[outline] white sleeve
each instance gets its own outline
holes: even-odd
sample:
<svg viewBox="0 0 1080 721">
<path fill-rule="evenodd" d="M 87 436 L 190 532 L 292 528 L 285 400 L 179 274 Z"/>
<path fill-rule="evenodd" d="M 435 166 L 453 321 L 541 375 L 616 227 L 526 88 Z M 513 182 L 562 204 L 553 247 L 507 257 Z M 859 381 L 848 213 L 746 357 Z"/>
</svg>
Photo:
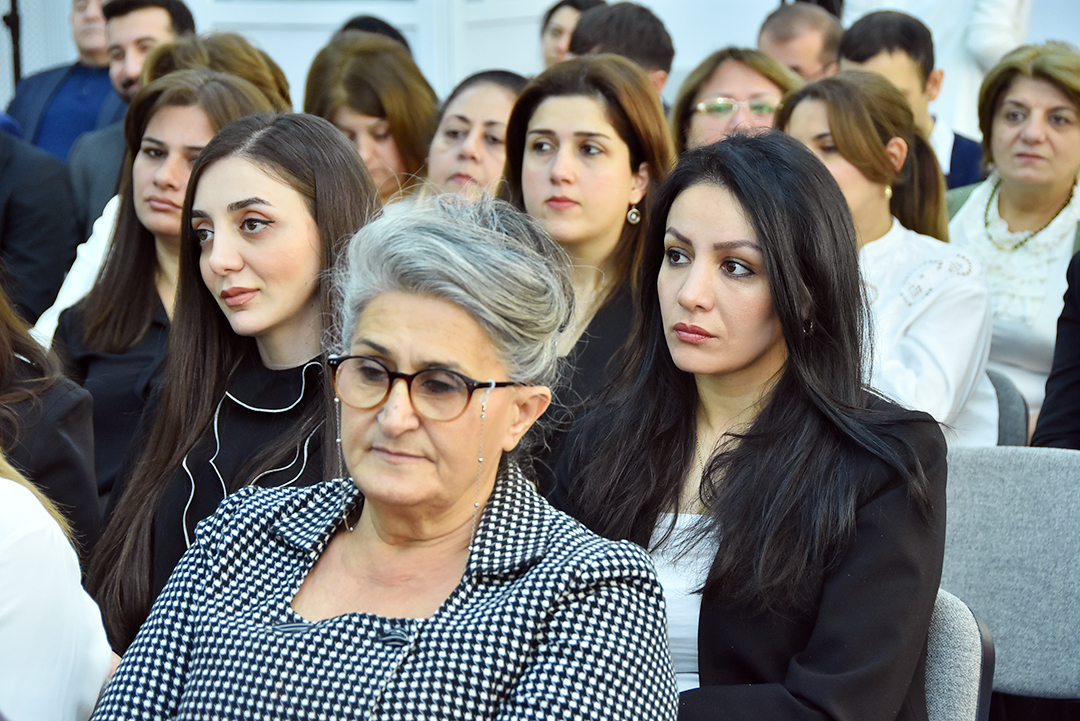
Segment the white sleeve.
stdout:
<svg viewBox="0 0 1080 721">
<path fill-rule="evenodd" d="M 0 718 L 10 721 L 85 721 L 90 715 L 111 667 L 111 653 L 97 605 L 82 589 L 77 555 L 56 523 L 30 491 L 6 479 L 0 479 L 0 650 Z"/>
<path fill-rule="evenodd" d="M 46 350 L 50 347 L 62 311 L 74 305 L 86 295 L 93 286 L 102 265 L 115 229 L 121 196 L 116 195 L 106 205 L 101 216 L 94 223 L 90 238 L 78 246 L 76 259 L 69 270 L 52 306 L 40 316 L 31 333 Z"/>
</svg>

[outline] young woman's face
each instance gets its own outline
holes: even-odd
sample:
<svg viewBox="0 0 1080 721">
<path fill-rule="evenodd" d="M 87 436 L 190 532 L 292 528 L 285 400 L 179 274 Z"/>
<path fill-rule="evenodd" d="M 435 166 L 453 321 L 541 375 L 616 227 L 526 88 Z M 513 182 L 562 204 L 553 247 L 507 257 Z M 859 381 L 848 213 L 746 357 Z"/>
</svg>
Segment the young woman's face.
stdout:
<svg viewBox="0 0 1080 721">
<path fill-rule="evenodd" d="M 885 199 L 885 185 L 870 180 L 839 152 L 832 135 L 828 119 L 828 107 L 822 100 L 807 99 L 802 101 L 793 109 L 786 132 L 809 148 L 826 166 L 839 185 L 857 222 L 874 217 L 878 213 L 888 213 L 888 203 Z"/>
<path fill-rule="evenodd" d="M 335 110 L 330 119 L 351 141 L 360 155 L 375 183 L 384 202 L 390 199 L 406 182 L 406 168 L 401 154 L 393 136 L 387 119 L 358 113 L 346 107 Z"/>
<path fill-rule="evenodd" d="M 546 69 L 566 59 L 572 34 L 581 14 L 576 8 L 564 6 L 552 14 L 547 25 L 543 29 L 541 40 L 544 63 Z"/>
<path fill-rule="evenodd" d="M 697 375 L 718 376 L 744 383 L 748 390 L 766 385 L 781 369 L 786 358 L 786 348 L 764 271 L 761 246 L 741 205 L 728 190 L 713 184 L 691 185 L 676 198 L 668 214 L 664 244 L 665 257 L 656 281 L 664 332 L 673 361 L 682 370 Z"/>
<path fill-rule="evenodd" d="M 501 86 L 490 84 L 479 84 L 468 88 L 459 94 L 447 107 L 431 145 L 427 161 L 428 176 L 440 192 L 455 192 L 473 197 L 483 191 L 494 192 L 502 175 L 506 155 L 505 142 L 506 126 L 516 98 L 511 92 Z"/>
<path fill-rule="evenodd" d="M 238 335 L 254 337 L 267 367 L 290 367 L 308 360 L 318 352 L 321 328 L 318 290 L 322 259 L 319 231 L 303 196 L 247 159 L 232 156 L 214 163 L 202 173 L 195 192 L 191 216 L 192 228 L 201 247 L 200 267 L 204 283 Z"/>
<path fill-rule="evenodd" d="M 546 99 L 537 107 L 528 123 L 521 178 L 525 206 L 528 213 L 536 218 L 555 239 L 572 251 L 589 246 L 602 251 L 591 255 L 604 255 L 614 250 L 624 225 L 629 207 L 641 201 L 647 189 L 648 171 L 644 164 L 635 172 L 631 171 L 628 147 L 608 120 L 605 107 L 595 98 L 583 96 L 559 96 Z"/>
<path fill-rule="evenodd" d="M 138 219 L 159 241 L 178 247 L 181 230 L 182 208 L 193 163 L 201 150 L 213 137 L 215 132 L 206 113 L 199 106 L 166 106 L 157 111 L 147 124 L 132 170 L 134 210 Z"/>
<path fill-rule="evenodd" d="M 1070 185 L 1075 182 L 1080 166 L 1080 111 L 1058 87 L 1045 80 L 1022 77 L 1015 79 L 1004 95 L 994 116 L 991 132 L 991 147 L 995 165 L 1004 179 L 1035 184 Z"/>
<path fill-rule="evenodd" d="M 721 63 L 694 97 L 687 132 L 687 147 L 692 148 L 716 142 L 739 129 L 758 128 L 772 128 L 775 112 L 783 95 L 782 89 L 762 74 L 736 60 L 728 60 Z M 713 103 L 722 97 L 740 103 L 730 112 L 720 112 L 730 106 Z M 710 106 L 704 111 L 695 110 L 700 102 Z"/>
</svg>

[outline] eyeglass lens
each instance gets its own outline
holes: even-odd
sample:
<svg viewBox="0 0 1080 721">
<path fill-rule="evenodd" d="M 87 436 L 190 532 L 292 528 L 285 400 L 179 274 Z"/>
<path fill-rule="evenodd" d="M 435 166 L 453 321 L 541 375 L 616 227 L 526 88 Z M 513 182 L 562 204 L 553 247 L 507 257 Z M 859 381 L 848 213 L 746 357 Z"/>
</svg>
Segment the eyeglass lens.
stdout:
<svg viewBox="0 0 1080 721">
<path fill-rule="evenodd" d="M 471 393 L 463 379 L 453 372 L 441 369 L 431 369 L 418 372 L 408 384 L 410 399 L 417 413 L 432 420 L 450 420 L 460 415 L 468 404 Z M 336 389 L 342 401 L 361 410 L 372 409 L 382 404 L 389 395 L 392 379 L 387 368 L 377 361 L 369 358 L 348 358 L 342 362 L 338 369 L 336 379 Z"/>
</svg>

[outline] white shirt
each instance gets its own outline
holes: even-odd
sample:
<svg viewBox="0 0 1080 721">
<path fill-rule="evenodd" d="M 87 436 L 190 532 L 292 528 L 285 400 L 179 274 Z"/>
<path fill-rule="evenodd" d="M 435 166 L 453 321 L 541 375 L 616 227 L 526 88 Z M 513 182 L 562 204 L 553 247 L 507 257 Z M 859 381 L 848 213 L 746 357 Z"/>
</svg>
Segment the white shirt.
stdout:
<svg viewBox="0 0 1080 721">
<path fill-rule="evenodd" d="M 111 667 L 111 653 L 97 604 L 82 589 L 77 555 L 52 517 L 30 491 L 10 480 L 0 478 L 0 717 L 8 721 L 83 721 L 89 717 Z"/>
<path fill-rule="evenodd" d="M 974 190 L 949 224 L 951 243 L 976 259 L 984 269 L 991 294 L 994 322 L 989 367 L 1006 374 L 1020 390 L 1032 412 L 1041 410 L 1047 378 L 1052 364 L 1058 317 L 1063 309 L 1063 299 L 1067 286 L 1066 272 L 1072 255 L 1080 216 L 1080 186 L 1074 186 L 1072 199 L 1050 224 L 1026 241 L 1027 231 L 1012 233 L 998 213 L 996 195 L 991 198 L 1000 176 L 995 172 Z"/>
<path fill-rule="evenodd" d="M 978 124 L 977 107 L 979 88 L 986 73 L 1008 52 L 1026 42 L 1030 23 L 1032 0 L 952 0 L 946 3 L 939 0 L 844 0 L 842 18 L 844 27 L 848 27 L 861 16 L 873 11 L 890 9 L 903 11 L 918 18 L 930 28 L 933 37 L 936 65 L 944 70 L 943 90 L 931 107 L 948 128 L 977 140 L 982 137 Z"/>
<path fill-rule="evenodd" d="M 870 305 L 873 332 L 870 385 L 905 407 L 927 412 L 945 426 L 944 431 L 951 445 L 996 446 L 998 419 L 996 394 L 985 370 L 991 342 L 992 316 L 987 285 L 978 263 L 949 244 L 909 230 L 895 220 L 886 235 L 861 247 L 860 266 Z"/>
<path fill-rule="evenodd" d="M 69 270 L 52 306 L 41 315 L 30 332 L 45 349 L 50 348 L 61 312 L 81 300 L 93 287 L 105 258 L 115 230 L 121 196 L 116 195 L 106 205 L 101 216 L 94 222 L 90 238 L 78 246 L 76 259 Z"/>
</svg>

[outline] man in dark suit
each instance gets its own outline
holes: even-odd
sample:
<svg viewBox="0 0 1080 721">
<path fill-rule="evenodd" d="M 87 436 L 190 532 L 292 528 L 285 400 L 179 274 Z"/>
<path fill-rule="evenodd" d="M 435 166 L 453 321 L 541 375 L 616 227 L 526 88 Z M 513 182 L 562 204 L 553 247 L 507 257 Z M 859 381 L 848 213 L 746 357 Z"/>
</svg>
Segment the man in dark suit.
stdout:
<svg viewBox="0 0 1080 721">
<path fill-rule="evenodd" d="M 78 136 L 87 131 L 102 127 L 122 119 L 126 110 L 126 103 L 113 92 L 109 79 L 102 0 L 73 0 L 70 23 L 79 58 L 75 63 L 44 71 L 26 78 L 18 84 L 15 95 L 7 111 L 21 126 L 23 138 L 61 159 L 65 159 Z"/>
<path fill-rule="evenodd" d="M 115 93 L 126 104 L 139 89 L 139 78 L 146 55 L 157 45 L 171 40 L 182 34 L 195 32 L 194 18 L 182 0 L 109 0 L 105 7 L 108 71 Z M 89 237 L 93 223 L 101 214 L 106 204 L 116 192 L 126 150 L 122 121 L 83 135 L 75 144 L 68 158 L 78 211 L 78 222 L 83 241 Z"/>
<path fill-rule="evenodd" d="M 839 46 L 840 68 L 876 72 L 887 78 L 904 94 L 912 108 L 916 124 L 932 146 L 950 189 L 960 187 L 981 181 L 986 176 L 981 167 L 982 149 L 978 142 L 955 133 L 929 113 L 929 103 L 938 97 L 944 80 L 944 70 L 934 67 L 934 51 L 931 30 L 916 17 L 897 11 L 878 11 L 869 13 L 856 21 L 842 35 Z"/>
<path fill-rule="evenodd" d="M 72 262 L 80 239 L 77 234 L 70 182 L 66 166 L 53 156 L 5 133 L 0 133 L 0 283 L 14 306 L 29 324 L 33 325 L 41 313 L 51 305 Z"/>
</svg>

